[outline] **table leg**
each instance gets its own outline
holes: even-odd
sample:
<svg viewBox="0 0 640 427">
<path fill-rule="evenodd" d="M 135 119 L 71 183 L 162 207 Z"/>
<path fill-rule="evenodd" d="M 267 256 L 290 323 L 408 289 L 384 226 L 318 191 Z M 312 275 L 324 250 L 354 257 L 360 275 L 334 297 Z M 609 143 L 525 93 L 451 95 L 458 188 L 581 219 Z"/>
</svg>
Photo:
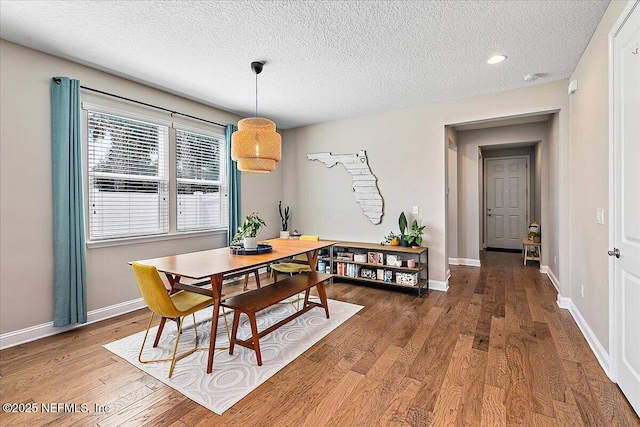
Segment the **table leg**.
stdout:
<svg viewBox="0 0 640 427">
<path fill-rule="evenodd" d="M 319 250 L 313 250 L 315 251 L 310 251 L 306 253 L 309 264 L 311 271 L 315 271 L 316 269 L 319 252 Z"/>
<path fill-rule="evenodd" d="M 213 311 L 212 315 L 211 328 L 209 349 L 207 369 L 207 373 L 211 373 L 213 368 L 213 359 L 214 355 L 219 315 L 220 311 L 220 305 L 222 285 L 222 275 L 211 276 L 211 282 L 214 300 Z"/>
</svg>

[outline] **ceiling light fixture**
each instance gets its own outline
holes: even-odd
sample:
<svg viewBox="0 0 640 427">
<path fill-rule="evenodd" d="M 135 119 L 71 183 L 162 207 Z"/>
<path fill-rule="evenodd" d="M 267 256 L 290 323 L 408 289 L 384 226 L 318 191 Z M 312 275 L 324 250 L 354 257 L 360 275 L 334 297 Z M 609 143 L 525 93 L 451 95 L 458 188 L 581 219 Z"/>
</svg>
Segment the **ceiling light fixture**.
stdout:
<svg viewBox="0 0 640 427">
<path fill-rule="evenodd" d="M 492 65 L 500 63 L 504 61 L 507 57 L 506 55 L 493 55 L 487 62 L 487 63 Z"/>
<path fill-rule="evenodd" d="M 529 82 L 531 82 L 537 79 L 538 77 L 538 75 L 536 74 L 528 74 L 524 76 L 524 81 Z"/>
<path fill-rule="evenodd" d="M 231 156 L 232 160 L 237 161 L 237 166 L 240 171 L 250 172 L 267 173 L 275 170 L 277 162 L 281 161 L 281 136 L 276 131 L 276 126 L 273 121 L 263 118 L 258 118 L 258 95 L 257 76 L 263 69 L 264 62 L 251 62 L 251 69 L 256 75 L 256 98 L 255 117 L 251 117 L 243 119 L 238 122 L 238 130 L 232 134 L 231 149 Z"/>
</svg>

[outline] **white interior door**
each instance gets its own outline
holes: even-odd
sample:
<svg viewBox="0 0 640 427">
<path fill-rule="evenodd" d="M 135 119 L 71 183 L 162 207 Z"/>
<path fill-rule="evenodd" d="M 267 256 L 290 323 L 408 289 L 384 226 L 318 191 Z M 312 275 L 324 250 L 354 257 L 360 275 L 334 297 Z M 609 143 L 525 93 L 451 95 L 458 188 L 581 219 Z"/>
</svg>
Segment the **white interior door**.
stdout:
<svg viewBox="0 0 640 427">
<path fill-rule="evenodd" d="M 613 371 L 616 381 L 636 412 L 640 414 L 640 194 L 638 187 L 640 180 L 640 99 L 640 8 L 637 2 L 629 18 L 613 40 L 613 173 L 614 187 L 613 242 L 619 253 L 619 258 L 612 258 L 614 275 L 613 285 Z"/>
<path fill-rule="evenodd" d="M 522 249 L 522 237 L 526 237 L 528 230 L 528 211 L 529 207 L 528 186 L 528 165 L 529 161 L 528 157 L 512 157 L 508 158 L 485 158 L 485 198 L 487 241 L 487 247 L 491 248 L 514 249 Z"/>
</svg>

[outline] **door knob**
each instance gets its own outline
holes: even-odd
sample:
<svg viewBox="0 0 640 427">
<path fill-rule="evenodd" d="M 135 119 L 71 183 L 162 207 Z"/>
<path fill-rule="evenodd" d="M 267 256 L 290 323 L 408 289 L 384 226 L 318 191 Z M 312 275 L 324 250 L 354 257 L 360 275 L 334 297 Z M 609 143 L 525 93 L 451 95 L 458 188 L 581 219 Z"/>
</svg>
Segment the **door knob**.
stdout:
<svg viewBox="0 0 640 427">
<path fill-rule="evenodd" d="M 609 256 L 615 256 L 616 258 L 620 258 L 620 252 L 618 248 L 614 248 L 614 250 L 613 251 L 609 251 L 607 252 Z"/>
</svg>

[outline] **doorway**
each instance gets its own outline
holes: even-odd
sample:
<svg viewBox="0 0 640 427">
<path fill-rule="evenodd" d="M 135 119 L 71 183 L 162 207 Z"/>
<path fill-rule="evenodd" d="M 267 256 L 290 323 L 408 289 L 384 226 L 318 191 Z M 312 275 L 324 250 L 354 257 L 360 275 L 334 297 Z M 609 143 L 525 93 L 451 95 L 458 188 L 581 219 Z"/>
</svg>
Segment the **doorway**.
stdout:
<svg viewBox="0 0 640 427">
<path fill-rule="evenodd" d="M 530 185 L 529 172 L 530 156 L 484 158 L 484 204 L 485 208 L 484 223 L 486 234 L 486 243 L 487 249 L 522 250 L 522 237 L 526 237 L 530 211 L 529 190 Z"/>
</svg>

